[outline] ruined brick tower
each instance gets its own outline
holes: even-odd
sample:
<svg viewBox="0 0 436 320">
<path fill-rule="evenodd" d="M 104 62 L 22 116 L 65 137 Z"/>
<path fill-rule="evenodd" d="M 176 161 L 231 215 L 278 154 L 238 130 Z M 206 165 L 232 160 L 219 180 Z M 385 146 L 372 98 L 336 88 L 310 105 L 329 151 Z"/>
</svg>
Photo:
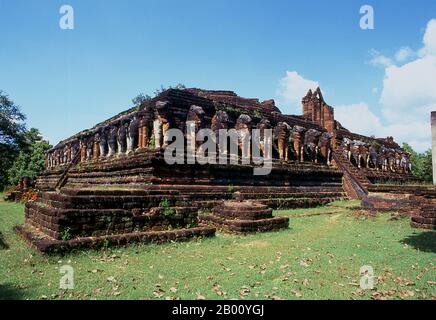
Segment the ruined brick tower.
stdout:
<svg viewBox="0 0 436 320">
<path fill-rule="evenodd" d="M 334 114 L 334 110 L 332 107 L 325 103 L 319 86 L 315 91 L 309 90 L 305 97 L 303 97 L 302 101 L 303 113 L 303 117 L 315 123 L 324 128 L 329 132 L 333 132 L 335 125 Z"/>
</svg>

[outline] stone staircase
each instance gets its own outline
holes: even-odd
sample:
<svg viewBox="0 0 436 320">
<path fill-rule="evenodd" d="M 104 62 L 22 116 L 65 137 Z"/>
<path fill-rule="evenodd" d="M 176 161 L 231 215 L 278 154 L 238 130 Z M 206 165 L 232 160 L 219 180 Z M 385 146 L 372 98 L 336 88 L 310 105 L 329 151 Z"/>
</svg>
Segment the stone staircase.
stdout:
<svg viewBox="0 0 436 320">
<path fill-rule="evenodd" d="M 343 147 L 337 147 L 333 152 L 333 159 L 335 163 L 344 173 L 343 183 L 344 189 L 351 198 L 364 199 L 368 193 L 367 188 L 372 184 L 363 173 L 349 161 L 345 155 Z"/>
</svg>

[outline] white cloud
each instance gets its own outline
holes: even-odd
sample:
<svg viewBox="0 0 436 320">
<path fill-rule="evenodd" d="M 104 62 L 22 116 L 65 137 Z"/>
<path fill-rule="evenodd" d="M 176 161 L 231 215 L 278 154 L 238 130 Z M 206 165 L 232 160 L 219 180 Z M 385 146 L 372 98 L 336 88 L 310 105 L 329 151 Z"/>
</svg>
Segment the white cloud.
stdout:
<svg viewBox="0 0 436 320">
<path fill-rule="evenodd" d="M 380 118 L 371 111 L 369 106 L 366 103 L 362 102 L 356 104 L 336 106 L 335 109 L 335 119 L 339 121 L 342 125 L 353 132 L 368 136 L 373 135 L 377 137 L 382 137 L 393 136 L 396 142 L 400 144 L 406 142 L 411 145 L 414 149 L 421 152 L 429 148 L 431 142 L 430 135 L 430 123 L 429 118 L 426 122 L 418 121 L 412 121 L 405 123 L 399 123 L 383 124 Z"/>
<path fill-rule="evenodd" d="M 335 115 L 335 119 L 339 121 L 343 126 L 353 132 L 369 136 L 374 135 L 380 135 L 382 132 L 382 125 L 379 118 L 372 112 L 367 104 L 363 102 L 355 104 L 335 106 L 334 109 Z"/>
<path fill-rule="evenodd" d="M 412 58 L 416 55 L 415 51 L 413 51 L 410 47 L 404 46 L 406 47 L 401 47 L 395 54 L 395 60 L 399 62 L 404 62 Z"/>
<path fill-rule="evenodd" d="M 419 151 L 423 151 L 431 147 L 430 130 L 430 112 L 436 110 L 436 19 L 429 21 L 423 38 L 424 47 L 419 52 L 419 57 L 401 66 L 388 66 L 385 70 L 385 75 L 380 100 L 381 111 L 387 125 L 385 131 L 389 130 L 390 134 L 397 138 L 400 141 L 408 142 Z"/>
<path fill-rule="evenodd" d="M 424 47 L 420 50 L 420 54 L 421 56 L 430 55 L 436 55 L 436 19 L 433 19 L 428 22 L 425 33 L 423 39 Z"/>
<path fill-rule="evenodd" d="M 369 63 L 375 66 L 387 67 L 393 65 L 393 60 L 381 54 L 379 51 L 372 49 L 370 52 L 371 56 L 372 54 L 372 58 Z"/>
<path fill-rule="evenodd" d="M 290 112 L 300 114 L 301 112 L 301 100 L 306 94 L 309 89 L 315 89 L 319 86 L 318 82 L 311 80 L 306 79 L 299 74 L 295 71 L 287 71 L 286 76 L 279 81 L 279 88 L 277 94 L 282 101 L 287 105 L 291 106 Z"/>
<path fill-rule="evenodd" d="M 382 91 L 380 101 L 382 112 L 388 121 L 399 123 L 407 123 L 413 120 L 417 120 L 429 117 L 430 111 L 436 110 L 436 56 L 425 56 L 399 67 L 393 66 L 386 68 Z"/>
</svg>

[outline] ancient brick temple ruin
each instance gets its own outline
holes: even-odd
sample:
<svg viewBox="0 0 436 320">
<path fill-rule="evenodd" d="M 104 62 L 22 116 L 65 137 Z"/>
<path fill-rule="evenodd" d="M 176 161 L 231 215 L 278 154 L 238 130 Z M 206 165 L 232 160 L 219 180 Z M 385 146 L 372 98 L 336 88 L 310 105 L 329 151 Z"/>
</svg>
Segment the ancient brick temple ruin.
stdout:
<svg viewBox="0 0 436 320">
<path fill-rule="evenodd" d="M 302 98 L 303 116 L 283 115 L 273 100 L 245 99 L 230 91 L 212 91 L 196 89 L 168 89 L 152 99 L 58 143 L 47 155 L 45 172 L 37 178 L 38 200 L 26 204 L 25 225 L 15 227 L 23 237 L 42 251 L 50 251 L 135 242 L 147 243 L 186 239 L 199 236 L 212 236 L 217 228 L 227 231 L 239 232 L 267 231 L 289 227 L 287 218 L 273 218 L 271 209 L 319 206 L 335 200 L 350 198 L 363 199 L 372 209 L 395 200 L 385 195 L 404 193 L 401 199 L 415 203 L 413 197 L 426 197 L 430 194 L 424 189 L 419 196 L 414 190 L 392 189 L 392 181 L 396 184 L 417 181 L 412 174 L 408 154 L 391 138 L 373 138 L 352 133 L 334 119 L 334 109 L 325 102 L 319 88 Z M 237 143 L 240 149 L 236 161 L 230 164 L 166 163 L 164 153 L 170 142 L 169 130 L 176 128 L 184 132 L 188 141 L 186 122 L 195 123 L 195 129 L 208 128 L 215 132 L 221 129 L 235 129 L 239 137 L 253 129 L 272 129 L 272 171 L 267 175 L 253 175 L 254 163 L 242 163 L 246 146 L 242 140 Z M 420 219 L 427 226 L 429 221 Z"/>
</svg>

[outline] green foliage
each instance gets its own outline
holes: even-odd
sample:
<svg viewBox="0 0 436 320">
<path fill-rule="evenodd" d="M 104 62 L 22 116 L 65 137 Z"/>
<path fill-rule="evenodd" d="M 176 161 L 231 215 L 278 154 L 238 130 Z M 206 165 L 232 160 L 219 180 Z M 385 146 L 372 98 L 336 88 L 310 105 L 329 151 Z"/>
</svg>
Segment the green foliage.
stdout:
<svg viewBox="0 0 436 320">
<path fill-rule="evenodd" d="M 169 202 L 167 198 L 163 198 L 159 204 L 159 207 L 163 209 L 163 213 L 165 217 L 171 217 L 175 215 L 175 211 L 172 207 L 171 209 Z"/>
<path fill-rule="evenodd" d="M 233 193 L 235 190 L 234 186 L 232 185 L 234 184 L 229 184 L 228 187 L 228 192 Z"/>
<path fill-rule="evenodd" d="M 149 144 L 148 148 L 150 149 L 148 150 L 154 150 L 155 148 L 155 137 L 153 133 L 150 138 Z"/>
<path fill-rule="evenodd" d="M 7 170 L 11 167 L 14 160 L 17 156 L 24 143 L 22 134 L 25 132 L 25 127 L 24 123 L 25 117 L 20 111 L 20 107 L 15 104 L 4 92 L 0 90 L 0 169 L 0 192 L 7 184 Z"/>
<path fill-rule="evenodd" d="M 412 164 L 412 172 L 415 176 L 424 180 L 424 181 L 431 182 L 432 180 L 432 153 L 431 149 L 429 149 L 423 153 L 418 153 L 414 151 L 412 147 L 406 143 L 403 144 L 403 149 L 411 154 L 410 160 Z"/>
<path fill-rule="evenodd" d="M 167 88 L 165 88 L 162 84 L 160 88 L 159 88 L 154 91 L 154 95 L 157 96 L 167 90 L 172 89 L 176 89 L 181 90 L 186 89 L 186 86 L 180 83 L 175 86 L 170 86 Z"/>
<path fill-rule="evenodd" d="M 61 239 L 65 241 L 70 240 L 72 238 L 71 231 L 70 227 L 66 227 L 68 228 L 63 229 L 61 233 Z"/>
<path fill-rule="evenodd" d="M 10 168 L 8 170 L 8 181 L 10 185 L 15 185 L 18 183 L 20 176 L 27 176 L 33 179 L 43 171 L 45 167 L 45 154 L 51 147 L 47 140 L 43 140 L 38 130 L 33 128 L 23 134 L 23 137 L 25 141 L 25 145 L 21 149 L 17 157 Z"/>
<path fill-rule="evenodd" d="M 149 101 L 153 98 L 149 95 L 141 92 L 139 94 L 132 99 L 132 103 L 136 106 L 140 106 L 143 102 Z M 180 83 L 175 86 L 170 86 L 167 88 L 162 85 L 160 85 L 162 86 L 154 91 L 154 95 L 157 96 L 165 91 L 169 89 L 177 89 L 181 90 L 186 89 L 186 86 Z"/>
<path fill-rule="evenodd" d="M 254 110 L 253 113 L 253 117 L 255 118 L 262 119 L 262 115 L 259 110 Z"/>
<path fill-rule="evenodd" d="M 132 99 L 132 103 L 136 106 L 138 106 L 145 102 L 146 101 L 148 101 L 152 99 L 148 94 L 145 94 L 145 96 L 142 92 L 137 95 L 137 96 Z"/>
</svg>

